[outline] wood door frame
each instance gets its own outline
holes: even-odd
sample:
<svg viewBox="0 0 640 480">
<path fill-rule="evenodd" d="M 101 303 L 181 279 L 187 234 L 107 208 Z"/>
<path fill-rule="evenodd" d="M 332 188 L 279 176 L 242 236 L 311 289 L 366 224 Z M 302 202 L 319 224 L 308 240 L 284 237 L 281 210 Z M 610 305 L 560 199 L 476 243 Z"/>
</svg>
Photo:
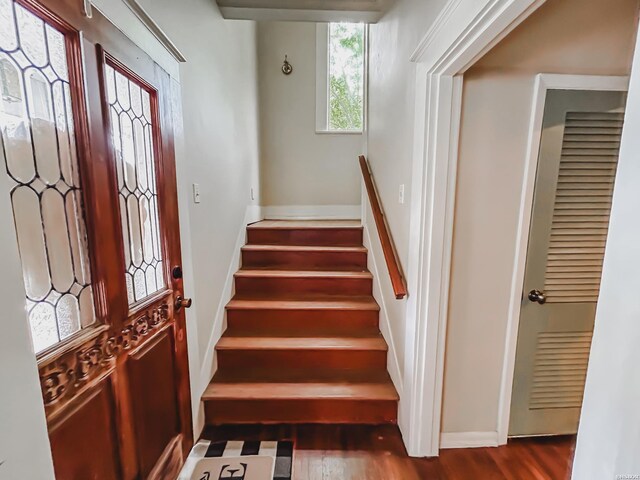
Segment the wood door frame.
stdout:
<svg viewBox="0 0 640 480">
<path fill-rule="evenodd" d="M 522 184 L 517 235 L 510 294 L 510 300 L 502 372 L 498 414 L 498 440 L 500 444 L 507 444 L 516 356 L 516 350 L 521 311 L 521 306 L 531 223 L 539 153 L 547 90 L 558 90 L 628 91 L 629 76 L 601 76 L 554 74 L 537 74 L 533 94 L 527 146 Z"/>
<path fill-rule="evenodd" d="M 403 396 L 400 401 L 399 424 L 410 456 L 438 456 L 440 447 L 444 367 L 450 278 L 459 129 L 462 106 L 462 82 L 465 71 L 541 6 L 545 0 L 449 0 L 431 26 L 411 57 L 411 61 L 416 63 L 416 88 L 412 170 L 413 184 L 411 202 L 407 282 L 409 291 L 405 317 L 405 336 L 406 348 L 404 361 Z"/>
</svg>

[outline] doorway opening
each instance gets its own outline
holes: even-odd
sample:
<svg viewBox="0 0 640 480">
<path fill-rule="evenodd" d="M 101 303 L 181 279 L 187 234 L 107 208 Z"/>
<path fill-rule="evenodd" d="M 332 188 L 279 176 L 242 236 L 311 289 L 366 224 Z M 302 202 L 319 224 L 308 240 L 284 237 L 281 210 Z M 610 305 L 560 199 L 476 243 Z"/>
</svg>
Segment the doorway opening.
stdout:
<svg viewBox="0 0 640 480">
<path fill-rule="evenodd" d="M 545 89 L 538 141 L 537 170 L 535 177 L 528 242 L 519 292 L 517 342 L 508 428 L 509 437 L 576 434 L 580 416 L 604 256 L 623 123 L 626 94 L 620 86 L 619 79 L 613 78 L 611 88 L 562 89 L 554 88 Z"/>
</svg>

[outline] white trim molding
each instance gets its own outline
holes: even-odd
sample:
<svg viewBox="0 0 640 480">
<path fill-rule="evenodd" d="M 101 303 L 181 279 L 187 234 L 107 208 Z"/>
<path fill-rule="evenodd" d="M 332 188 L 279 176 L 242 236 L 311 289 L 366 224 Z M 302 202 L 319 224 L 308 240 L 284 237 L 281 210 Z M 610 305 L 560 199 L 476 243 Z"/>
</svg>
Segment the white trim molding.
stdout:
<svg viewBox="0 0 640 480">
<path fill-rule="evenodd" d="M 327 133 L 329 120 L 328 110 L 329 94 L 329 23 L 316 23 L 316 70 L 315 74 L 316 86 L 316 101 L 315 105 L 316 129 L 316 133 Z"/>
<path fill-rule="evenodd" d="M 213 322 L 213 327 L 211 331 L 201 365 L 198 390 L 199 394 L 197 398 L 200 399 L 211 380 L 217 369 L 217 360 L 215 354 L 215 347 L 226 328 L 226 306 L 233 296 L 234 290 L 234 275 L 241 266 L 241 248 L 246 244 L 246 232 L 247 226 L 263 219 L 261 206 L 249 205 L 246 209 L 244 220 L 238 233 L 235 246 L 230 260 L 226 277 L 223 289 Z"/>
<path fill-rule="evenodd" d="M 408 290 L 413 293 L 408 299 L 406 321 L 404 385 L 405 397 L 400 412 L 400 425 L 408 452 L 413 456 L 435 456 L 439 453 L 447 317 L 458 145 L 462 94 L 462 75 L 481 56 L 538 8 L 545 0 L 450 0 L 414 52 L 412 60 L 417 63 L 415 124 L 413 158 L 413 179 L 409 252 Z"/>
<path fill-rule="evenodd" d="M 539 74 L 536 78 L 533 94 L 526 158 L 522 184 L 517 236 L 510 295 L 510 300 L 500 392 L 497 429 L 499 444 L 507 444 L 511 405 L 513 379 L 514 373 L 522 291 L 523 286 L 535 187 L 535 183 L 546 96 L 548 90 L 586 90 L 609 91 L 627 91 L 630 77 L 622 76 L 597 76 L 550 74 Z"/>
<path fill-rule="evenodd" d="M 86 18 L 92 18 L 93 15 L 92 10 L 92 5 L 91 0 L 83 0 L 83 12 Z"/>
<path fill-rule="evenodd" d="M 373 11 L 337 9 L 333 10 L 325 9 L 282 8 L 238 7 L 221 5 L 218 1 L 221 14 L 226 19 L 242 20 L 265 21 L 285 21 L 308 22 L 345 22 L 368 23 L 376 23 L 382 15 L 382 11 Z"/>
<path fill-rule="evenodd" d="M 141 5 L 137 0 L 123 0 L 123 1 L 149 31 L 166 49 L 174 58 L 178 62 L 183 63 L 187 61 L 184 56 L 173 42 Z"/>
<path fill-rule="evenodd" d="M 285 205 L 283 206 L 264 206 L 263 209 L 264 218 L 270 220 L 315 220 L 319 219 L 328 220 L 359 220 L 361 217 L 361 205 L 309 205 L 305 206 L 295 205 Z"/>
<path fill-rule="evenodd" d="M 492 447 L 496 447 L 499 445 L 498 438 L 498 432 L 494 431 L 490 431 L 488 432 L 464 432 L 442 433 L 440 437 L 440 449 L 447 449 L 472 448 Z"/>
<path fill-rule="evenodd" d="M 183 56 L 177 50 L 172 42 L 149 15 L 138 5 L 139 9 L 133 5 L 136 0 L 86 0 L 91 4 L 92 16 L 98 11 L 111 22 L 156 62 L 174 79 L 179 81 L 180 75 L 179 62 L 185 61 Z"/>
<path fill-rule="evenodd" d="M 375 225 L 372 226 L 373 230 L 373 237 L 370 233 L 369 214 L 363 220 L 363 233 L 364 245 L 367 249 L 368 253 L 367 258 L 368 267 L 374 278 L 373 291 L 373 295 L 380 307 L 380 313 L 379 324 L 381 332 L 388 346 L 387 363 L 387 369 L 400 398 L 403 399 L 403 380 L 400 365 L 400 360 L 391 324 L 391 317 L 389 313 L 387 305 L 388 301 L 393 302 L 397 302 L 386 269 L 385 261 L 382 252 L 382 247 L 378 238 Z M 379 264 L 383 267 L 378 268 Z M 382 280 L 387 278 L 386 282 Z"/>
</svg>

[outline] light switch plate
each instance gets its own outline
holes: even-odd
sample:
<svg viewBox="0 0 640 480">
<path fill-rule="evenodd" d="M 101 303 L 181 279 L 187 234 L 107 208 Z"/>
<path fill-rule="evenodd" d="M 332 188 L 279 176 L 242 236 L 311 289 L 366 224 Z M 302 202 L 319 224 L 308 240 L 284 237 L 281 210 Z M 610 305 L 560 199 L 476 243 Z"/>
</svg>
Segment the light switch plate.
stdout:
<svg viewBox="0 0 640 480">
<path fill-rule="evenodd" d="M 400 204 L 404 204 L 405 202 L 405 185 L 403 184 L 402 183 L 399 187 L 399 195 L 398 199 Z"/>
<path fill-rule="evenodd" d="M 195 183 L 194 183 L 192 187 L 193 187 L 193 201 L 196 205 L 197 204 L 201 202 L 200 192 L 200 188 L 199 184 Z"/>
</svg>

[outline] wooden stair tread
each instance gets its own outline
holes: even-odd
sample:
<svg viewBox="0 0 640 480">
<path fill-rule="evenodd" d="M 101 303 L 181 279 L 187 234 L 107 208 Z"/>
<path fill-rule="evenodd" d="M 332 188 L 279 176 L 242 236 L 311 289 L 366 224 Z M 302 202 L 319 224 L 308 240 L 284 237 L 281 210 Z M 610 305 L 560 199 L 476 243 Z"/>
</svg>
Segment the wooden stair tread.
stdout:
<svg viewBox="0 0 640 480">
<path fill-rule="evenodd" d="M 247 230 L 264 229 L 317 229 L 321 228 L 332 229 L 343 229 L 347 228 L 352 229 L 363 229 L 361 222 L 358 220 L 265 220 L 254 223 L 247 226 Z"/>
<path fill-rule="evenodd" d="M 342 272 L 346 273 L 359 272 L 365 272 L 364 267 L 356 271 L 353 266 L 339 266 L 335 265 L 327 266 L 320 265 L 318 266 L 308 267 L 303 272 L 324 273 L 331 273 Z M 268 271 L 287 272 L 291 273 L 296 272 L 301 272 L 300 268 L 296 266 L 282 265 L 257 266 L 253 265 L 250 268 L 251 271 Z M 284 275 L 277 278 L 302 278 L 306 279 L 311 278 L 324 278 L 317 275 L 311 275 L 302 277 L 293 275 Z M 357 277 L 347 276 L 345 277 L 332 277 L 337 279 L 341 279 L 345 278 L 349 279 L 354 278 L 364 278 L 369 279 L 369 277 Z M 249 270 L 249 268 L 245 268 L 244 270 Z"/>
<path fill-rule="evenodd" d="M 216 346 L 216 350 L 336 350 L 359 351 L 387 351 L 387 346 L 382 336 L 366 336 L 358 337 L 354 336 L 328 337 L 305 337 L 301 336 L 275 337 L 243 335 L 237 336 L 230 336 L 225 333 L 221 338 Z"/>
<path fill-rule="evenodd" d="M 377 401 L 375 400 L 398 401 L 398 396 L 391 382 L 371 383 L 334 383 L 330 382 L 308 383 L 276 383 L 268 382 L 246 383 L 214 383 L 209 384 L 203 395 L 203 400 L 233 399 L 279 400 L 296 399 L 302 400 L 315 399 L 336 399 Z"/>
<path fill-rule="evenodd" d="M 303 270 L 281 269 L 243 269 L 236 271 L 235 278 L 268 278 L 272 277 L 283 278 L 349 278 L 370 279 L 374 278 L 369 271 L 349 270 Z"/>
<path fill-rule="evenodd" d="M 314 246 L 319 245 L 331 247 L 342 246 L 363 247 L 363 226 L 358 222 L 333 221 L 329 222 L 315 221 L 266 221 L 247 226 L 247 243 L 251 245 L 289 245 L 293 246 L 300 245 Z"/>
<path fill-rule="evenodd" d="M 366 253 L 367 249 L 363 246 L 327 246 L 317 245 L 319 246 L 311 245 L 271 245 L 249 244 L 240 248 L 244 251 L 268 251 L 291 252 L 353 252 Z"/>
<path fill-rule="evenodd" d="M 380 307 L 372 296 L 346 296 L 342 297 L 334 296 L 310 296 L 284 297 L 278 298 L 271 295 L 263 298 L 235 296 L 226 306 L 227 309 L 257 309 L 280 310 L 371 310 L 379 311 Z"/>
<path fill-rule="evenodd" d="M 325 368 L 320 368 L 313 371 L 290 366 L 275 370 L 253 369 L 249 370 L 241 369 L 233 369 L 219 370 L 215 373 L 212 383 L 343 383 L 392 383 L 387 369 L 342 370 L 338 371 Z"/>
</svg>

